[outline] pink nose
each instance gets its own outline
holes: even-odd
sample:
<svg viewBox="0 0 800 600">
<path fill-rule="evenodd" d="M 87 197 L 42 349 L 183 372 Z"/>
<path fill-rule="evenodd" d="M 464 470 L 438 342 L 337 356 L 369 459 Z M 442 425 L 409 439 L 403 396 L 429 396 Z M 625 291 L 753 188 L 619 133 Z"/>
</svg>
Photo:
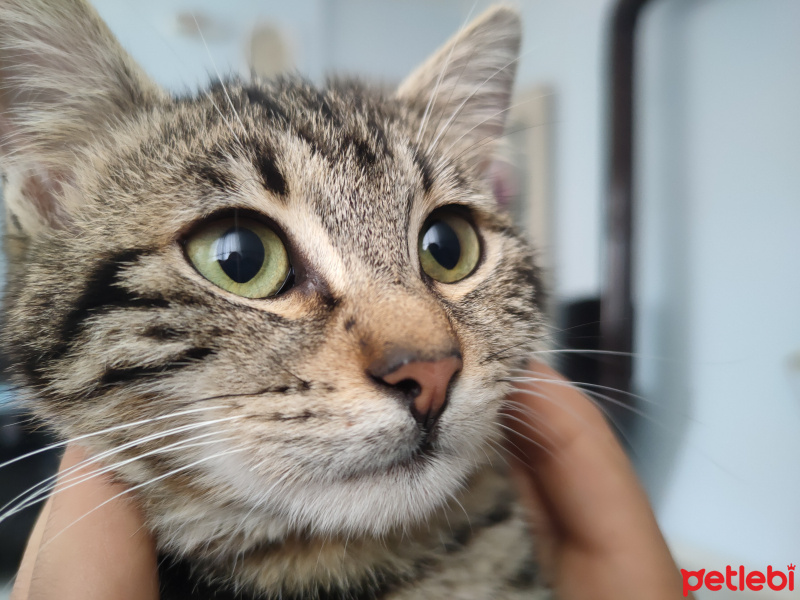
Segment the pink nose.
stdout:
<svg viewBox="0 0 800 600">
<path fill-rule="evenodd" d="M 443 411 L 446 403 L 448 388 L 454 376 L 462 367 L 462 359 L 456 355 L 432 361 L 410 361 L 380 378 L 383 382 L 400 391 L 408 402 L 410 411 L 419 424 L 426 429 L 430 429 Z"/>
</svg>

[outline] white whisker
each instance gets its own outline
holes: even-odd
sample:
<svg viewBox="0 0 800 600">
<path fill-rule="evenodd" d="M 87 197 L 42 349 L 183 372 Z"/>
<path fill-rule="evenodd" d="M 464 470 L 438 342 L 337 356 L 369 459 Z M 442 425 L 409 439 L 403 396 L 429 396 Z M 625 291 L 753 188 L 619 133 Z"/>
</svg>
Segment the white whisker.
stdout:
<svg viewBox="0 0 800 600">
<path fill-rule="evenodd" d="M 460 114 L 470 100 L 488 83 L 495 77 L 520 60 L 523 56 L 518 56 L 500 68 L 495 71 L 464 99 L 455 110 L 445 124 L 440 130 L 432 142 L 427 149 L 428 154 L 432 153 L 437 146 L 439 141 L 446 133 L 454 121 Z"/>
<path fill-rule="evenodd" d="M 425 109 L 415 141 L 415 145 L 418 146 L 427 124 L 433 106 L 438 95 L 439 88 L 446 72 L 454 51 L 458 44 L 453 44 L 444 63 Z M 470 20 L 479 0 L 475 0 L 463 24 L 459 29 L 459 33 L 465 29 Z"/>
<path fill-rule="evenodd" d="M 568 382 L 551 379 L 539 379 L 538 382 L 545 382 L 562 385 L 576 390 L 580 392 L 596 406 L 604 415 L 607 420 L 616 428 L 620 435 L 631 448 L 632 443 L 628 436 L 602 403 L 597 400 L 601 399 L 629 410 L 643 418 L 655 422 L 650 416 L 639 410 L 629 406 L 623 402 L 602 394 L 588 390 L 581 390 Z M 537 395 L 560 406 L 553 398 L 549 398 L 541 394 L 537 394 L 531 390 L 523 389 L 516 389 L 517 392 L 532 394 Z M 579 415 L 571 411 L 574 417 Z M 585 424 L 585 419 L 581 419 Z"/>
<path fill-rule="evenodd" d="M 509 419 L 521 424 L 529 429 L 538 436 L 552 445 L 556 442 L 551 437 L 547 435 L 540 429 L 536 427 L 530 423 L 511 414 L 505 413 L 503 417 Z"/>
<path fill-rule="evenodd" d="M 234 105 L 215 62 L 212 55 L 196 16 L 192 13 L 198 33 L 202 41 L 208 57 L 216 74 L 224 93 L 230 107 L 241 128 L 243 133 L 247 131 Z M 217 105 L 211 96 L 207 91 L 207 95 L 220 115 L 225 121 L 231 131 L 241 146 L 241 141 L 234 130 Z"/>
<path fill-rule="evenodd" d="M 203 442 L 193 442 L 191 441 L 219 434 L 215 432 L 196 436 L 170 444 L 101 468 L 96 470 L 63 480 L 59 478 L 57 482 L 44 491 L 39 493 L 36 497 L 26 499 L 23 503 L 0 515 L 0 522 L 21 511 L 40 502 L 48 497 L 52 497 L 76 486 L 126 465 L 147 457 L 172 451 L 181 451 L 187 448 L 216 444 L 220 442 L 233 440 L 233 437 L 215 439 Z"/>
<path fill-rule="evenodd" d="M 0 469 L 20 461 L 38 454 L 65 446 L 69 444 L 101 435 L 111 432 L 129 428 L 162 420 L 208 410 L 213 410 L 221 408 L 220 406 L 211 406 L 192 409 L 172 413 L 155 417 L 113 426 L 99 431 L 81 435 L 62 441 L 54 443 L 9 460 L 0 465 Z"/>
<path fill-rule="evenodd" d="M 644 412 L 622 401 L 605 394 L 589 389 L 582 389 L 579 385 L 585 385 L 594 388 L 600 388 L 620 392 L 637 398 L 641 397 L 614 388 L 593 384 L 580 384 L 573 382 L 547 378 L 521 377 L 511 377 L 506 380 L 513 382 L 525 383 L 529 382 L 534 383 L 545 383 L 572 388 L 586 395 L 590 395 L 596 398 L 604 400 L 612 404 L 626 409 L 643 418 L 652 418 Z"/>
<path fill-rule="evenodd" d="M 608 386 L 586 382 L 565 381 L 554 378 L 549 378 L 536 371 L 532 371 L 524 369 L 513 369 L 516 371 L 536 373 L 536 377 L 529 377 L 523 376 L 507 378 L 507 381 L 517 382 L 538 381 L 566 383 L 573 386 L 583 388 L 600 389 L 618 393 L 651 404 L 658 404 L 654 401 L 634 393 Z"/>
<path fill-rule="evenodd" d="M 73 526 L 107 504 L 125 495 L 164 479 L 178 473 L 194 467 L 205 462 L 219 458 L 223 456 L 245 451 L 249 450 L 254 446 L 248 446 L 227 450 L 198 460 L 178 468 L 174 469 L 140 484 L 130 487 L 108 499 L 69 524 L 51 538 L 41 547 L 40 551 L 50 544 Z"/>
<path fill-rule="evenodd" d="M 525 440 L 538 447 L 550 456 L 556 458 L 552 451 L 539 442 L 534 440 L 503 423 L 496 423 L 497 426 L 509 432 L 515 436 L 517 436 Z M 507 442 L 511 444 L 520 451 L 523 457 L 526 453 L 510 440 L 507 435 Z"/>
<path fill-rule="evenodd" d="M 521 102 L 517 103 L 495 113 L 472 127 L 460 136 L 444 151 L 444 155 L 449 156 L 453 149 L 457 146 L 460 141 L 476 129 L 499 116 L 514 109 L 539 99 L 554 95 L 549 93 L 529 98 Z"/>
</svg>

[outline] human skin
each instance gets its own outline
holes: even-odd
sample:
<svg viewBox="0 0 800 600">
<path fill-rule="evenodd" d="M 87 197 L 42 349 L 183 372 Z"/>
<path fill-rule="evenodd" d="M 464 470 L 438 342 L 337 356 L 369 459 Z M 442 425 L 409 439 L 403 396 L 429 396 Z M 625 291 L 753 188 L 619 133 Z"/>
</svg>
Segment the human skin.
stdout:
<svg viewBox="0 0 800 600">
<path fill-rule="evenodd" d="M 53 495 L 44 506 L 27 546 L 10 600 L 158 600 L 157 556 L 154 542 L 145 528 L 140 511 L 126 495 L 115 497 L 126 489 L 104 477 L 91 477 L 86 481 Z M 60 472 L 77 465 L 88 457 L 78 446 L 68 446 L 61 463 Z M 91 465 L 79 471 L 69 473 L 70 479 L 98 468 Z"/>
<path fill-rule="evenodd" d="M 629 460 L 597 406 L 552 369 L 540 363 L 529 365 L 531 378 L 540 380 L 517 386 L 522 389 L 509 397 L 524 408 L 509 413 L 507 424 L 516 432 L 509 435 L 509 446 L 518 459 L 510 463 L 521 494 L 529 509 L 532 527 L 541 550 L 540 561 L 558 597 L 567 600 L 619 600 L 624 599 L 673 600 L 683 597 L 681 576 L 658 526 L 647 497 Z"/>
<path fill-rule="evenodd" d="M 540 549 L 543 570 L 561 600 L 676 600 L 683 597 L 680 575 L 656 522 L 651 507 L 629 461 L 597 407 L 550 368 L 537 362 L 530 365 L 533 381 L 518 385 L 519 390 L 510 396 L 514 404 L 505 423 L 516 432 L 509 435 L 509 447 L 517 459 L 509 459 L 522 496 L 527 506 Z M 54 495 L 46 504 L 31 537 L 10 600 L 158 600 L 156 550 L 152 539 L 145 529 L 140 511 L 127 496 L 117 497 L 125 488 L 99 476 Z M 86 459 L 83 449 L 69 445 L 62 461 L 62 472 Z"/>
</svg>

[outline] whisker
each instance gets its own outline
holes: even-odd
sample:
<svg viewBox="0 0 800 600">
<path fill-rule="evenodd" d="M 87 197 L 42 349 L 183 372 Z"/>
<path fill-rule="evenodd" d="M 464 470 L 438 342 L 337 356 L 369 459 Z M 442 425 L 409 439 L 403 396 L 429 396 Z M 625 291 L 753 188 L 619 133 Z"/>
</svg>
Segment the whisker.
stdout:
<svg viewBox="0 0 800 600">
<path fill-rule="evenodd" d="M 570 387 L 580 392 L 608 402 L 612 404 L 628 410 L 643 418 L 649 419 L 652 418 L 643 411 L 620 400 L 590 389 L 584 389 L 580 387 L 581 385 L 593 388 L 597 387 L 622 392 L 622 390 L 594 384 L 582 383 L 545 378 L 537 378 L 513 377 L 507 379 L 507 381 L 523 383 L 530 382 L 543 383 L 547 383 L 564 387 Z M 628 394 L 636 398 L 640 398 L 634 394 Z M 653 402 L 647 399 L 647 402 Z"/>
<path fill-rule="evenodd" d="M 596 354 L 616 356 L 620 356 L 641 357 L 637 353 L 617 351 L 598 350 L 590 349 L 580 349 L 567 348 L 563 349 L 553 349 L 533 351 L 531 354 L 554 354 L 558 353 L 571 354 Z M 566 330 L 559 330 L 558 333 L 559 333 Z"/>
<path fill-rule="evenodd" d="M 194 467 L 201 463 L 216 459 L 226 455 L 247 451 L 258 446 L 252 445 L 250 446 L 236 448 L 217 453 L 211 456 L 203 458 L 178 468 L 174 469 L 140 484 L 131 487 L 117 494 L 101 503 L 97 506 L 72 522 L 51 538 L 42 546 L 40 551 L 53 542 L 70 528 L 107 504 L 119 498 L 136 490 L 164 479 L 178 473 Z"/>
<path fill-rule="evenodd" d="M 196 27 L 205 48 L 208 57 L 216 74 L 232 112 L 242 128 L 243 133 L 247 131 L 234 105 L 218 69 L 209 48 L 204 35 L 195 15 L 192 12 L 192 16 L 195 22 Z M 232 132 L 241 146 L 241 141 L 231 127 Z"/>
<path fill-rule="evenodd" d="M 540 99 L 555 95 L 552 93 L 547 93 L 532 97 L 531 97 L 497 112 L 475 125 L 465 132 L 450 145 L 443 153 L 445 155 L 449 155 L 462 139 L 484 124 L 501 115 L 514 109 L 525 105 Z"/>
<path fill-rule="evenodd" d="M 617 400 L 599 393 L 588 390 L 581 390 L 567 382 L 550 379 L 543 379 L 538 381 L 540 381 L 566 385 L 581 392 L 603 413 L 606 419 L 618 432 L 631 449 L 633 446 L 632 441 L 612 415 L 608 410 L 598 399 L 602 399 L 611 403 L 630 410 L 640 416 L 655 423 L 654 419 L 645 413 L 627 405 L 623 402 Z M 531 390 L 521 389 L 515 390 L 522 393 L 532 394 L 554 403 L 559 406 L 563 406 L 555 401 L 555 399 L 547 397 L 542 394 L 537 394 Z M 573 416 L 579 416 L 574 411 L 570 411 Z M 580 419 L 586 423 L 585 419 Z"/>
<path fill-rule="evenodd" d="M 150 418 L 117 425 L 98 431 L 78 436 L 50 444 L 46 446 L 9 460 L 0 464 L 0 469 L 27 458 L 86 439 L 119 430 L 138 426 L 161 420 L 178 417 L 198 412 L 221 409 L 225 407 L 220 405 L 200 407 L 178 411 Z M 261 397 L 267 390 L 259 390 L 255 392 L 241 393 L 229 393 L 192 399 L 183 404 L 195 404 L 203 402 L 208 402 L 232 398 L 249 397 Z"/>
<path fill-rule="evenodd" d="M 111 432 L 138 426 L 166 419 L 173 418 L 202 411 L 213 410 L 223 408 L 219 406 L 213 406 L 209 407 L 202 407 L 171 413 L 165 415 L 122 424 L 110 427 L 99 431 L 81 435 L 62 441 L 50 444 L 44 447 L 9 460 L 0 464 L 0 469 L 35 455 L 58 448 L 93 437 L 106 434 Z"/>
<path fill-rule="evenodd" d="M 427 124 L 428 118 L 431 112 L 432 107 L 436 99 L 440 85 L 443 79 L 453 53 L 457 45 L 453 44 L 441 70 L 433 90 L 426 106 L 415 141 L 415 145 L 418 146 Z M 464 30 L 470 19 L 474 10 L 477 5 L 478 0 L 475 0 L 472 7 L 469 12 L 467 17 L 459 29 L 459 33 Z"/>
<path fill-rule="evenodd" d="M 525 455 L 525 452 L 515 443 L 508 436 L 504 434 L 504 442 L 512 446 L 517 449 L 520 455 Z M 492 440 L 492 447 L 496 449 L 501 449 L 508 454 L 510 454 L 513 456 L 517 456 L 507 448 L 504 447 L 502 443 Z M 509 431 L 515 431 L 507 426 L 502 426 L 503 429 L 507 429 Z M 499 426 L 502 424 L 495 423 Z"/>
<path fill-rule="evenodd" d="M 520 60 L 524 55 L 520 55 L 495 71 L 485 80 L 472 91 L 457 107 L 443 127 L 439 131 L 431 144 L 427 147 L 427 153 L 430 154 L 435 150 L 440 140 L 447 132 L 452 125 L 454 121 L 460 114 L 466 106 L 469 101 L 487 84 L 495 77 Z"/>
<path fill-rule="evenodd" d="M 15 497 L 0 508 L 0 514 L 7 509 L 11 505 L 17 502 L 24 496 L 28 495 L 28 498 L 39 494 L 38 488 L 45 487 L 49 490 L 54 487 L 53 483 L 66 475 L 79 469 L 88 464 L 98 462 L 104 458 L 138 445 L 176 433 L 192 429 L 219 422 L 219 420 L 197 424 L 184 425 L 144 437 L 92 456 L 65 470 L 51 475 Z"/>
<path fill-rule="evenodd" d="M 518 371 L 529 373 L 536 373 L 536 378 L 532 378 L 523 376 L 508 378 L 507 381 L 521 382 L 534 381 L 556 382 L 567 383 L 573 386 L 577 386 L 595 389 L 601 389 L 621 394 L 638 400 L 655 405 L 657 402 L 637 394 L 609 386 L 587 382 L 578 382 L 570 380 L 566 382 L 562 380 L 554 378 L 549 378 L 536 371 L 532 371 L 525 369 L 512 369 Z"/>
<path fill-rule="evenodd" d="M 497 426 L 533 444 L 553 458 L 558 460 L 558 457 L 549 449 L 544 446 L 540 443 L 534 440 L 503 423 L 496 423 Z M 520 450 L 520 453 L 524 456 L 526 453 L 510 440 L 506 440 Z"/>
<path fill-rule="evenodd" d="M 555 445 L 555 441 L 552 437 L 548 436 L 540 429 L 536 427 L 530 423 L 511 414 L 505 413 L 503 418 L 509 419 L 518 423 L 526 427 L 538 436 L 552 445 Z M 544 447 L 543 443 L 538 445 Z"/>
<path fill-rule="evenodd" d="M 664 356 L 643 354 L 639 352 L 632 352 L 616 351 L 596 349 L 563 348 L 561 349 L 551 349 L 534 351 L 530 354 L 583 354 L 588 355 L 632 357 L 641 360 L 648 360 L 672 363 L 678 362 L 678 359 Z M 558 330 L 557 333 L 560 333 L 568 329 Z"/>
<path fill-rule="evenodd" d="M 520 388 L 516 388 L 513 393 L 521 393 L 534 396 L 555 405 L 566 412 L 571 416 L 581 421 L 583 424 L 588 425 L 588 421 L 573 409 L 567 406 L 548 395 L 538 391 Z"/>
<path fill-rule="evenodd" d="M 502 445 L 499 441 L 492 439 L 488 439 L 487 441 L 489 449 L 493 451 L 497 457 L 499 457 L 505 464 L 509 464 L 506 457 L 508 454 L 512 454 L 510 450 Z M 514 444 L 507 439 L 508 443 Z"/>
<path fill-rule="evenodd" d="M 471 534 L 474 534 L 473 528 L 471 522 L 470 516 L 463 505 L 458 499 L 454 492 L 450 496 L 451 500 L 457 504 L 461 509 L 465 515 Z"/>
<path fill-rule="evenodd" d="M 94 478 L 117 469 L 122 466 L 150 456 L 178 450 L 182 451 L 187 448 L 216 444 L 220 442 L 237 439 L 233 437 L 215 439 L 203 442 L 191 442 L 194 440 L 219 434 L 216 431 L 176 442 L 118 462 L 87 473 L 63 480 L 59 480 L 47 489 L 39 493 L 34 497 L 27 499 L 21 504 L 0 515 L 0 522 L 19 512 L 44 500 L 48 497 L 52 497 L 71 488 L 86 482 Z"/>
<path fill-rule="evenodd" d="M 426 106 L 414 145 L 418 147 L 428 123 L 428 119 L 431 113 L 432 108 L 438 95 L 439 88 L 446 72 L 457 44 L 453 44 L 438 77 L 432 93 Z M 475 0 L 467 16 L 457 32 L 462 33 L 470 21 L 473 13 L 479 1 Z M 461 77 L 472 56 L 473 49 L 466 61 L 457 80 L 451 88 L 451 96 Z M 437 121 L 437 130 L 439 124 Z"/>
</svg>

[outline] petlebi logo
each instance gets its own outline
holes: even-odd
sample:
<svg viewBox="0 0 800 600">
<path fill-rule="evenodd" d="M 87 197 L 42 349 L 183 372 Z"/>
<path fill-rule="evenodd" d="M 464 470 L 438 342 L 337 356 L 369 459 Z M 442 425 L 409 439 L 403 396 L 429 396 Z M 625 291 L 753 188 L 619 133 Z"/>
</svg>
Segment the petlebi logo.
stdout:
<svg viewBox="0 0 800 600">
<path fill-rule="evenodd" d="M 785 572 L 774 568 L 769 564 L 765 572 L 757 570 L 748 571 L 741 564 L 736 570 L 731 565 L 727 565 L 724 573 L 720 571 L 703 569 L 696 571 L 681 570 L 683 581 L 683 594 L 686 598 L 690 592 L 704 588 L 711 591 L 720 591 L 724 586 L 731 591 L 758 591 L 766 589 L 777 591 L 785 590 L 795 591 L 795 571 L 796 565 L 792 563 L 788 565 Z"/>
</svg>

